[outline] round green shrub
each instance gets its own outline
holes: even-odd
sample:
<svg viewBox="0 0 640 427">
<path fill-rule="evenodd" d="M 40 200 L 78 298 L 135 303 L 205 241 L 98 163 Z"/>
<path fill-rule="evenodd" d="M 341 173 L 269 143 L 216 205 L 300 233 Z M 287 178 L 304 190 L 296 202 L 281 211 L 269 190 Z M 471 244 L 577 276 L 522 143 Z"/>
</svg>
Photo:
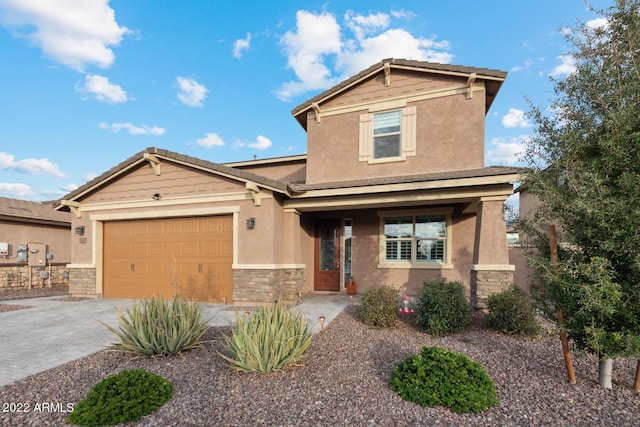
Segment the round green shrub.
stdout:
<svg viewBox="0 0 640 427">
<path fill-rule="evenodd" d="M 423 347 L 419 354 L 409 356 L 401 362 L 396 364 L 390 379 L 390 387 L 406 400 L 424 406 L 441 406 L 449 408 L 456 413 L 480 412 L 498 403 L 493 383 L 479 363 L 470 360 L 467 356 L 438 347 Z"/>
<path fill-rule="evenodd" d="M 171 398 L 173 393 L 173 385 L 167 380 L 162 377 L 142 369 L 125 370 L 118 374 L 108 376 L 97 384 L 90 390 L 85 399 L 79 402 L 67 418 L 72 424 L 84 426 L 103 426 L 139 420 L 142 417 L 153 413 Z"/>
<path fill-rule="evenodd" d="M 463 283 L 458 281 L 447 282 L 444 278 L 432 281 L 425 281 L 415 300 L 415 323 L 428 334 L 434 336 L 441 336 L 462 331 L 468 326 L 471 316 L 471 309 L 466 297 Z"/>
<path fill-rule="evenodd" d="M 398 320 L 399 300 L 400 297 L 399 290 L 389 286 L 373 286 L 364 291 L 361 298 L 361 305 L 359 311 L 360 316 L 365 324 L 378 328 L 386 328 L 394 326 Z"/>
<path fill-rule="evenodd" d="M 490 328 L 506 334 L 510 334 L 526 336 L 536 336 L 540 334 L 542 329 L 536 315 L 535 309 L 525 292 L 514 284 L 503 291 L 489 295 L 487 299 L 488 309 L 488 313 L 485 319 L 486 326 Z"/>
</svg>

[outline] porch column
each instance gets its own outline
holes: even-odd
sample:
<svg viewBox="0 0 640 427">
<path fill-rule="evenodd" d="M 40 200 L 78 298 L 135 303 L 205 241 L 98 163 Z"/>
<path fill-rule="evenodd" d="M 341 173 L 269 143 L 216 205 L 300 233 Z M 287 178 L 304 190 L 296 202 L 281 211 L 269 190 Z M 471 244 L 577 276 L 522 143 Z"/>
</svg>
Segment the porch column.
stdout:
<svg viewBox="0 0 640 427">
<path fill-rule="evenodd" d="M 513 283 L 514 265 L 509 264 L 506 236 L 506 225 L 504 219 L 503 206 L 507 197 L 483 197 L 478 203 L 474 246 L 473 263 L 471 267 L 471 302 L 475 309 L 487 309 L 486 299 L 490 294 L 504 290 L 509 284 Z"/>
</svg>

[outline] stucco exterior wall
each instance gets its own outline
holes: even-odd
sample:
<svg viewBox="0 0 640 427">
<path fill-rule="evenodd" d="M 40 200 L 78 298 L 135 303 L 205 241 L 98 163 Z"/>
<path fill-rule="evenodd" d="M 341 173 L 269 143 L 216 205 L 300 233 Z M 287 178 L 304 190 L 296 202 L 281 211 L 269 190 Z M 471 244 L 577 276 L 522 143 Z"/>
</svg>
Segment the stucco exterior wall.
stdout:
<svg viewBox="0 0 640 427">
<path fill-rule="evenodd" d="M 307 123 L 308 143 L 307 184 L 415 174 L 479 168 L 484 167 L 484 126 L 485 112 L 484 91 L 477 91 L 470 100 L 464 93 L 407 103 L 416 107 L 416 155 L 399 161 L 371 164 L 359 159 L 359 123 L 361 114 L 368 112 L 368 108 L 365 104 L 359 111 L 349 111 L 342 114 L 323 117 L 318 122 L 311 113 Z M 387 91 L 382 83 L 376 82 L 380 90 L 379 96 L 367 99 L 380 103 L 390 95 L 396 95 L 395 91 Z M 352 91 L 356 94 L 362 89 L 358 87 Z M 362 99 L 355 96 L 354 102 Z"/>
<path fill-rule="evenodd" d="M 38 243 L 44 243 L 47 247 L 47 252 L 53 256 L 51 262 L 62 263 L 71 261 L 71 233 L 70 226 L 53 226 L 38 224 L 27 224 L 19 222 L 7 221 L 3 220 L 0 224 L 0 241 L 8 243 L 9 247 L 9 255 L 5 258 L 0 256 L 0 266 L 16 263 L 17 250 L 17 246 L 21 244 L 27 244 L 31 242 Z"/>
</svg>

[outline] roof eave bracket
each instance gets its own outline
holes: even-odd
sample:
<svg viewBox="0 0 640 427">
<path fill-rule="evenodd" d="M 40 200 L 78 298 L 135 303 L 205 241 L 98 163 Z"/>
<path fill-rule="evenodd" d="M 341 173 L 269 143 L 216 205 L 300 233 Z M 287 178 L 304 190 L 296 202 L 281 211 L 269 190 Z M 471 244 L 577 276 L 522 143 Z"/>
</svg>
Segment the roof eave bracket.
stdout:
<svg viewBox="0 0 640 427">
<path fill-rule="evenodd" d="M 82 212 L 80 203 L 74 201 L 62 199 L 59 203 L 64 206 L 69 207 L 70 211 L 74 214 L 76 218 L 81 218 L 82 216 Z"/>
<path fill-rule="evenodd" d="M 386 62 L 385 64 L 384 62 L 384 72 L 385 78 L 384 83 L 385 87 L 389 87 L 391 83 L 391 68 L 390 63 Z"/>
<path fill-rule="evenodd" d="M 469 75 L 467 82 L 467 92 L 466 96 L 468 100 L 473 98 L 473 86 L 476 80 L 477 76 L 478 75 L 474 72 Z"/>
<path fill-rule="evenodd" d="M 254 204 L 254 206 L 261 206 L 261 201 L 262 197 L 260 189 L 254 182 L 246 182 L 245 185 L 246 188 L 250 193 L 252 197 Z"/>
<path fill-rule="evenodd" d="M 319 104 L 315 102 L 314 101 L 311 105 L 312 108 L 315 114 L 316 123 L 320 123 L 321 121 L 321 113 Z"/>
<path fill-rule="evenodd" d="M 161 163 L 159 158 L 156 156 L 152 154 L 148 153 L 143 153 L 143 158 L 148 161 L 154 170 L 156 176 L 160 176 L 160 167 Z"/>
</svg>

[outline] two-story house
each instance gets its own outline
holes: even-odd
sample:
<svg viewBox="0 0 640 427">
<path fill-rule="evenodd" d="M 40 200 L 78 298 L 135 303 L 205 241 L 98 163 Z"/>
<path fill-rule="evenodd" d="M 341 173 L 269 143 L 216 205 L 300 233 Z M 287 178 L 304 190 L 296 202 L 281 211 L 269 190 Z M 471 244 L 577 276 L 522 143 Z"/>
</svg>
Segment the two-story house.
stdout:
<svg viewBox="0 0 640 427">
<path fill-rule="evenodd" d="M 57 209 L 73 212 L 73 227 L 84 226 L 87 234 L 73 237 L 69 292 L 110 297 L 136 298 L 159 293 L 170 296 L 177 292 L 199 300 L 249 305 L 282 299 L 293 300 L 301 293 L 317 291 L 342 292 L 350 276 L 356 280 L 359 292 L 373 285 L 392 285 L 414 295 L 425 279 L 442 277 L 467 283 L 471 300 L 480 308 L 486 295 L 511 282 L 514 270 L 508 259 L 503 203 L 511 193 L 519 170 L 507 167 L 484 167 L 484 119 L 507 74 L 503 71 L 387 58 L 293 109 L 292 114 L 307 133 L 307 155 L 219 164 L 156 148 L 145 149 L 61 199 Z"/>
</svg>

